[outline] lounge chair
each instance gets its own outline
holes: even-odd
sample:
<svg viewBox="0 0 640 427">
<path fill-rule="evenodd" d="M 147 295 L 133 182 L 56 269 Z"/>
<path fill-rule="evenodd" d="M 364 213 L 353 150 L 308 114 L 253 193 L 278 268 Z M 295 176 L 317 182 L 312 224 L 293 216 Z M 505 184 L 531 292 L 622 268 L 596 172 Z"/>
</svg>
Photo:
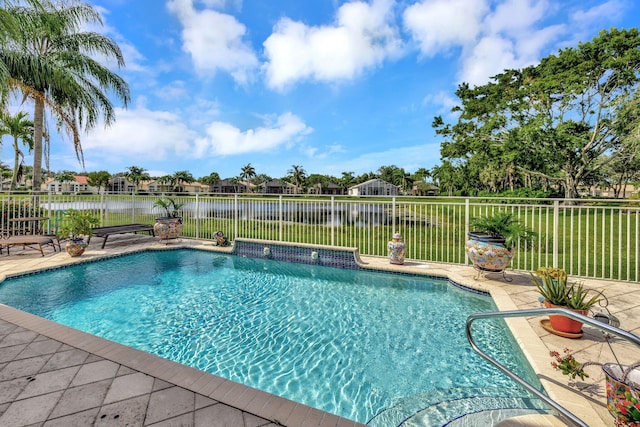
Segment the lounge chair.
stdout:
<svg viewBox="0 0 640 427">
<path fill-rule="evenodd" d="M 0 239 L 0 253 L 6 247 L 8 256 L 10 253 L 9 251 L 11 246 L 17 246 L 19 245 L 40 251 L 43 257 L 44 255 L 43 246 L 52 245 L 55 253 L 56 249 L 56 244 L 59 250 L 61 250 L 60 243 L 54 238 L 49 236 L 33 235 L 20 235 L 2 239 Z"/>
</svg>

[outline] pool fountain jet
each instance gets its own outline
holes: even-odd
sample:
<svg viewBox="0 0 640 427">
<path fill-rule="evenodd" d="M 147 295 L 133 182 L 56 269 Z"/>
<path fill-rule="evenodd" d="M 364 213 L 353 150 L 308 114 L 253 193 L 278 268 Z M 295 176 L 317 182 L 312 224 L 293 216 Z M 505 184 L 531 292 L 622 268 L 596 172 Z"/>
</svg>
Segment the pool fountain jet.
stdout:
<svg viewBox="0 0 640 427">
<path fill-rule="evenodd" d="M 263 251 L 263 255 L 266 257 L 270 257 L 271 255 L 271 251 L 269 247 L 264 247 Z"/>
<path fill-rule="evenodd" d="M 315 263 L 319 262 L 319 256 L 317 251 L 312 251 L 311 254 L 311 258 Z"/>
</svg>

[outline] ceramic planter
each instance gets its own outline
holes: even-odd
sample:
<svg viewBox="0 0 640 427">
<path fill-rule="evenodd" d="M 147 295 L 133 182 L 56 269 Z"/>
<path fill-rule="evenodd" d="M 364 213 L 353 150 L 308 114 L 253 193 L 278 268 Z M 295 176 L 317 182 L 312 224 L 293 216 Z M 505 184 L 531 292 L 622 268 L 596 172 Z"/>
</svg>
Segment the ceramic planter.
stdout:
<svg viewBox="0 0 640 427">
<path fill-rule="evenodd" d="M 630 420 L 637 419 L 640 414 L 640 409 L 630 403 L 629 396 L 634 396 L 636 401 L 640 395 L 640 364 L 630 366 L 613 363 L 609 363 L 601 365 L 606 379 L 606 386 L 607 406 L 609 411 L 616 419 L 619 425 L 631 425 Z M 638 410 L 635 417 L 630 411 Z M 635 409 L 631 408 L 633 405 Z"/>
<path fill-rule="evenodd" d="M 83 254 L 86 248 L 87 244 L 84 240 L 80 239 L 75 239 L 68 242 L 65 246 L 65 251 L 72 257 L 77 257 Z"/>
<path fill-rule="evenodd" d="M 549 315 L 550 324 L 553 329 L 559 332 L 567 333 L 572 334 L 578 334 L 582 332 L 582 327 L 583 323 L 563 315 Z M 553 304 L 546 300 L 545 300 L 543 305 L 547 308 L 567 308 L 569 307 L 563 306 L 558 306 Z M 574 311 L 580 314 L 587 315 L 589 310 L 576 310 L 568 308 L 573 311 Z"/>
<path fill-rule="evenodd" d="M 395 233 L 391 241 L 389 241 L 387 245 L 389 258 L 391 264 L 401 265 L 404 264 L 405 258 L 406 246 L 404 242 L 403 242 L 399 233 Z"/>
<path fill-rule="evenodd" d="M 505 240 L 493 237 L 489 235 L 477 233 L 467 233 L 470 239 L 466 242 L 465 247 L 467 253 L 475 268 L 486 271 L 493 272 L 501 272 L 508 267 L 513 257 L 513 249 L 508 249 L 505 245 Z"/>
<path fill-rule="evenodd" d="M 155 236 L 159 236 L 161 240 L 175 239 L 179 237 L 182 231 L 183 227 L 181 217 L 161 217 L 157 218 L 154 227 Z"/>
</svg>

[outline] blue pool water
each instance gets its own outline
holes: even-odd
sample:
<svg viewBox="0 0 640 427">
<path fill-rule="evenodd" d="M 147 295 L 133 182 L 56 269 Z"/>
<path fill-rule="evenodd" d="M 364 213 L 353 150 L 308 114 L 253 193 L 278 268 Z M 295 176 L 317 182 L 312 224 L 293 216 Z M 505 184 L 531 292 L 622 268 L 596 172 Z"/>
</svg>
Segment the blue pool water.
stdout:
<svg viewBox="0 0 640 427">
<path fill-rule="evenodd" d="M 473 353 L 465 337 L 465 323 L 468 313 L 497 310 L 491 298 L 456 288 L 443 280 L 303 265 L 190 250 L 177 250 L 140 253 L 6 280 L 0 287 L 0 302 L 39 316 L 360 422 L 383 425 L 393 423 L 441 401 L 459 400 L 479 394 L 490 396 L 527 396 L 523 390 Z M 529 381 L 536 381 L 502 321 L 474 323 L 474 334 L 480 346 Z M 459 416 L 450 412 L 444 418 Z"/>
</svg>

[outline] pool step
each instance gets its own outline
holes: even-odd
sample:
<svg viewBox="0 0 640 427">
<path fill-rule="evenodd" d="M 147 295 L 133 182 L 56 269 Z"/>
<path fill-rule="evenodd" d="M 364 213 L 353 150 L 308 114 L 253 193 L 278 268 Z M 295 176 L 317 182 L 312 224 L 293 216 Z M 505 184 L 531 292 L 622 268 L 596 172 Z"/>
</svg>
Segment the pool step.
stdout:
<svg viewBox="0 0 640 427">
<path fill-rule="evenodd" d="M 444 390 L 437 392 L 431 392 L 409 397 L 375 416 L 368 424 L 373 427 L 392 426 L 404 427 L 435 426 L 465 427 L 482 425 L 491 426 L 496 424 L 503 420 L 520 415 L 548 413 L 550 409 L 539 399 L 528 397 L 508 397 L 500 396 L 501 389 L 493 388 L 482 389 L 466 389 Z M 450 398 L 456 396 L 455 400 Z"/>
</svg>

